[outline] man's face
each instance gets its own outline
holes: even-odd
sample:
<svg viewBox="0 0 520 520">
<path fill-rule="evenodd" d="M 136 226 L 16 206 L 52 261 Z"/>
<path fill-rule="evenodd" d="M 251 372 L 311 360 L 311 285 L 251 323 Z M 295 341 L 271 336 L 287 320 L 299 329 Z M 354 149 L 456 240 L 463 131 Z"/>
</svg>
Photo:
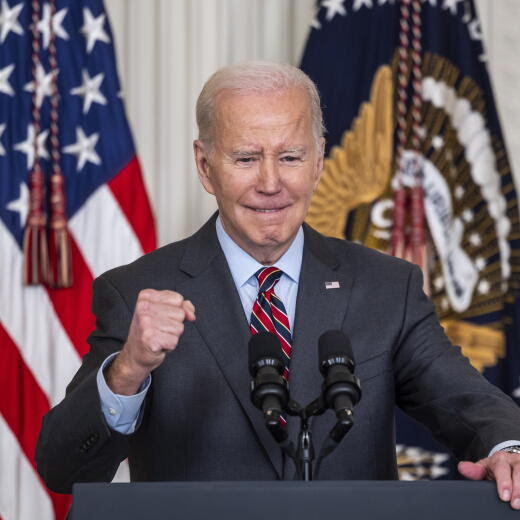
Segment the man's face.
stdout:
<svg viewBox="0 0 520 520">
<path fill-rule="evenodd" d="M 223 92 L 217 96 L 213 129 L 213 153 L 209 154 L 200 141 L 195 141 L 194 146 L 197 165 L 201 182 L 208 192 L 215 195 L 224 229 L 238 245 L 261 263 L 270 264 L 278 260 L 289 247 L 306 215 L 312 193 L 317 185 L 323 164 L 323 141 L 318 152 L 313 135 L 307 94 L 301 89 L 293 88 L 271 93 L 255 93 L 243 95 Z"/>
</svg>

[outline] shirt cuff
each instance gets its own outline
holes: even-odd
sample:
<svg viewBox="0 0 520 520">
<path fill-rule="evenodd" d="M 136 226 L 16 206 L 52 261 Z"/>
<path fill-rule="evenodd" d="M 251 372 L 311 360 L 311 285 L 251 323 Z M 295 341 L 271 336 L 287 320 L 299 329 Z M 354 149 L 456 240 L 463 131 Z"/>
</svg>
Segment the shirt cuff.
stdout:
<svg viewBox="0 0 520 520">
<path fill-rule="evenodd" d="M 104 370 L 120 352 L 116 352 L 107 357 L 102 364 L 98 371 L 96 380 L 101 402 L 101 408 L 107 423 L 110 428 L 122 434 L 130 434 L 134 432 L 140 409 L 145 397 L 151 383 L 151 374 L 146 378 L 141 385 L 137 394 L 129 396 L 124 395 L 114 394 L 108 386 L 104 376 Z"/>
<path fill-rule="evenodd" d="M 512 446 L 520 446 L 520 441 L 518 440 L 509 440 L 498 444 L 491 450 L 488 456 L 491 456 L 496 452 L 505 448 Z"/>
</svg>

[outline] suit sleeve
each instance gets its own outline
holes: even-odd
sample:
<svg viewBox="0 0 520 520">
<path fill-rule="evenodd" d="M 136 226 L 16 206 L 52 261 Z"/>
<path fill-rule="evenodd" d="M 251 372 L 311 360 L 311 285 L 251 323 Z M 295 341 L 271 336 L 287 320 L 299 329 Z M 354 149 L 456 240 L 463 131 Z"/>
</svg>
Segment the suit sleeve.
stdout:
<svg viewBox="0 0 520 520">
<path fill-rule="evenodd" d="M 438 321 L 433 304 L 422 291 L 422 274 L 415 265 L 410 272 L 402 329 L 393 357 L 397 404 L 408 414 L 428 427 L 438 441 L 447 446 L 458 459 L 477 460 L 487 456 L 494 445 L 506 440 L 520 438 L 520 411 L 512 400 L 484 378 L 461 353 L 460 348 L 451 345 Z"/>
<path fill-rule="evenodd" d="M 121 349 L 126 339 L 132 315 L 128 306 L 114 286 L 102 276 L 94 281 L 92 309 L 96 317 L 96 329 L 88 338 L 90 349 L 83 359 L 82 365 L 67 388 L 65 398 L 44 416 L 36 450 L 36 462 L 38 471 L 46 484 L 52 491 L 70 494 L 73 482 L 111 481 L 121 461 L 127 457 L 130 436 L 117 433 L 108 427 L 102 411 L 96 379 L 97 371 L 107 356 Z"/>
</svg>

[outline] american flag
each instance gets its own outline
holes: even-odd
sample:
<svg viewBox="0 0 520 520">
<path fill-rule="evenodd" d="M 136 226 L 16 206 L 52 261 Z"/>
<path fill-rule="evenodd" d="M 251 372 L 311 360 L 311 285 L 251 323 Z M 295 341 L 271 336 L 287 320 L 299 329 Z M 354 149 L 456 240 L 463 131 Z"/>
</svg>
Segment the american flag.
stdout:
<svg viewBox="0 0 520 520">
<path fill-rule="evenodd" d="M 156 247 L 154 223 L 126 118 L 116 69 L 112 34 L 102 0 L 0 0 L 0 389 L 0 517 L 5 520 L 65 518 L 70 497 L 49 492 L 35 471 L 34 452 L 42 415 L 64 397 L 66 385 L 78 368 L 87 349 L 86 337 L 94 327 L 94 318 L 90 311 L 91 285 L 94 278 L 112 267 L 127 263 Z M 69 289 L 51 289 L 43 285 L 23 286 L 23 234 L 28 212 L 29 174 L 37 155 L 48 182 L 51 171 L 50 121 L 53 78 L 58 87 L 58 112 L 60 165 L 64 176 L 68 223 L 70 229 L 74 283 Z M 41 112 L 41 127 L 35 136 L 33 102 Z M 32 52 L 35 34 L 39 44 L 38 65 L 33 67 Z M 53 42 L 57 60 L 56 68 L 49 60 Z"/>
</svg>

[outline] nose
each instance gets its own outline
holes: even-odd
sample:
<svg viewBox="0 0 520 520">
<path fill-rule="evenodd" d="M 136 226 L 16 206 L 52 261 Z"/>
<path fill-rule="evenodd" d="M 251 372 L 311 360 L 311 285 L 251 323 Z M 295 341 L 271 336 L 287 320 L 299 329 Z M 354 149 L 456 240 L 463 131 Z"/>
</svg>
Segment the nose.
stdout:
<svg viewBox="0 0 520 520">
<path fill-rule="evenodd" d="M 281 189 L 281 181 L 278 162 L 274 159 L 267 156 L 260 164 L 257 184 L 256 188 L 258 192 L 266 194 L 273 194 L 278 193 Z"/>
</svg>

